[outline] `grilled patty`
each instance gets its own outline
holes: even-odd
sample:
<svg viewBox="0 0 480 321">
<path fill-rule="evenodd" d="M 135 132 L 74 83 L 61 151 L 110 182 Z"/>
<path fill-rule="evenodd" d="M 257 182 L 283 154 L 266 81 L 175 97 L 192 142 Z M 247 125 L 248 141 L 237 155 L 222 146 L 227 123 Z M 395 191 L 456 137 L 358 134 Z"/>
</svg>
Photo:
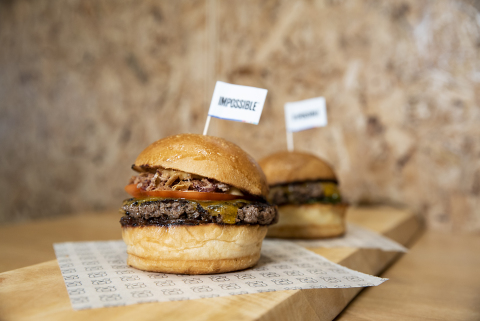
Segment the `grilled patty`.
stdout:
<svg viewBox="0 0 480 321">
<path fill-rule="evenodd" d="M 137 226 L 158 225 L 156 226 L 187 224 L 193 225 L 212 223 L 233 225 L 251 224 L 268 225 L 276 223 L 278 219 L 277 207 L 266 203 L 242 200 L 226 201 L 219 202 L 215 201 L 199 201 L 179 199 L 166 199 L 154 198 L 143 200 L 138 200 L 133 198 L 125 201 L 121 209 L 124 214 L 120 221 L 123 227 L 131 226 L 133 227 Z"/>
<path fill-rule="evenodd" d="M 305 181 L 307 182 L 302 182 L 270 186 L 269 199 L 270 202 L 277 205 L 292 204 L 302 204 L 314 202 L 333 203 L 337 203 L 341 202 L 341 197 L 336 182 L 320 181 Z"/>
</svg>

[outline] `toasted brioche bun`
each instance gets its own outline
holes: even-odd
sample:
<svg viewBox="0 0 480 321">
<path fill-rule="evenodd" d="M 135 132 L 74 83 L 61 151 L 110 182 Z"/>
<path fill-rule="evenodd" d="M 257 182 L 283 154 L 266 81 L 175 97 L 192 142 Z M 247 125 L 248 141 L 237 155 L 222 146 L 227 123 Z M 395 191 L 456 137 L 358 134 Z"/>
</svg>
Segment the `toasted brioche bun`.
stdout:
<svg viewBox="0 0 480 321">
<path fill-rule="evenodd" d="M 348 205 L 343 204 L 331 204 L 313 203 L 315 204 L 289 205 L 279 206 L 279 220 L 277 224 L 269 227 L 267 237 L 286 238 L 306 239 L 329 238 L 343 235 L 345 232 L 345 213 Z"/>
<path fill-rule="evenodd" d="M 184 225 L 131 227 L 123 228 L 122 235 L 123 239 L 127 245 L 128 265 L 146 271 L 182 274 L 208 274 L 221 273 L 245 269 L 254 266 L 260 258 L 261 245 L 267 231 L 267 227 L 258 225 L 220 225 L 211 223 L 193 226 Z"/>
<path fill-rule="evenodd" d="M 336 176 L 333 170 L 326 162 L 314 155 L 306 153 L 293 151 L 294 152 L 282 151 L 268 156 L 259 161 L 259 164 L 263 170 L 267 179 L 268 185 L 273 185 L 322 179 L 329 180 L 337 180 Z"/>
<path fill-rule="evenodd" d="M 257 196 L 267 197 L 268 189 L 265 176 L 256 161 L 238 146 L 228 141 L 218 137 L 194 134 L 180 134 L 162 139 L 155 142 L 142 151 L 137 158 L 133 167 L 136 171 L 141 171 L 147 167 L 172 169 L 186 172 L 217 180 Z"/>
</svg>

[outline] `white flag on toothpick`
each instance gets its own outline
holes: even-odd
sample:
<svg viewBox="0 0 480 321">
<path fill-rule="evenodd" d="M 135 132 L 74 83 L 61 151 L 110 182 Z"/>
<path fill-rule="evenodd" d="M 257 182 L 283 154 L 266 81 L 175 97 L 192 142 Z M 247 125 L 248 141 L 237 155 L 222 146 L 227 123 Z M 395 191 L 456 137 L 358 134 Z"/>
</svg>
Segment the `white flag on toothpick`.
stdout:
<svg viewBox="0 0 480 321">
<path fill-rule="evenodd" d="M 292 132 L 296 132 L 313 128 L 326 126 L 327 124 L 326 102 L 324 96 L 295 102 L 285 103 L 285 118 L 287 131 Z"/>
<path fill-rule="evenodd" d="M 289 102 L 284 105 L 287 136 L 287 145 L 289 151 L 293 151 L 293 137 L 292 133 L 313 128 L 326 126 L 327 124 L 326 102 L 324 96 L 295 102 Z"/>
<path fill-rule="evenodd" d="M 222 119 L 249 123 L 257 125 L 259 122 L 263 108 L 267 93 L 266 89 L 230 84 L 221 81 L 217 81 L 209 109 L 208 116 L 214 117 Z"/>
</svg>

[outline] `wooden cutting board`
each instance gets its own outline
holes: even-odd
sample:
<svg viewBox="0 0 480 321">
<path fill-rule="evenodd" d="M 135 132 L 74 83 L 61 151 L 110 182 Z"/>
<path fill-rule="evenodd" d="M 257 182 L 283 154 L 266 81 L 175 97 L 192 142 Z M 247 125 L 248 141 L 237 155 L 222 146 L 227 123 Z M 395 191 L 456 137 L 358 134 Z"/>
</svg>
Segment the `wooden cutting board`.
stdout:
<svg viewBox="0 0 480 321">
<path fill-rule="evenodd" d="M 196 300 L 141 304 L 119 307 L 76 311 L 72 310 L 66 288 L 56 260 L 6 272 L 0 274 L 0 320 L 129 320 L 262 320 L 331 320 L 360 292 L 362 288 L 293 290 Z M 408 247 L 420 232 L 420 223 L 416 216 L 407 211 L 385 207 L 374 208 L 350 208 L 348 215 L 348 221 L 378 232 Z M 339 248 L 335 249 L 317 248 L 311 250 L 334 262 L 361 272 L 377 275 L 389 266 L 401 254 L 372 249 Z"/>
</svg>

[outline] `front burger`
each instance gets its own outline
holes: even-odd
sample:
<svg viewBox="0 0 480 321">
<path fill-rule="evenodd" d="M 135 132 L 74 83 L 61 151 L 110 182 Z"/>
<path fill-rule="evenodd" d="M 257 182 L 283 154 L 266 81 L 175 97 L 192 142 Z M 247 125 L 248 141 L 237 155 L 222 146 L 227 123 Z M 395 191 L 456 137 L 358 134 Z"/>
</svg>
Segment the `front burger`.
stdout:
<svg viewBox="0 0 480 321">
<path fill-rule="evenodd" d="M 125 190 L 134 197 L 124 201 L 121 210 L 124 215 L 120 220 L 123 239 L 127 245 L 128 258 L 127 262 L 130 266 L 147 271 L 184 274 L 207 274 L 220 273 L 244 269 L 254 266 L 260 257 L 261 245 L 269 226 L 278 220 L 277 208 L 266 202 L 268 187 L 265 177 L 260 167 L 249 155 L 236 145 L 218 137 L 189 134 L 180 134 L 159 140 L 147 147 L 137 158 L 132 168 L 139 174 L 132 177 Z"/>
<path fill-rule="evenodd" d="M 345 233 L 345 214 L 347 206 L 342 200 L 338 187 L 338 182 L 335 174 L 331 167 L 321 159 L 311 154 L 299 152 L 289 152 L 285 151 L 273 154 L 259 161 L 260 165 L 265 173 L 270 189 L 268 200 L 273 204 L 278 205 L 279 213 L 279 220 L 277 224 L 269 229 L 267 237 L 310 239 L 336 237 Z"/>
</svg>

